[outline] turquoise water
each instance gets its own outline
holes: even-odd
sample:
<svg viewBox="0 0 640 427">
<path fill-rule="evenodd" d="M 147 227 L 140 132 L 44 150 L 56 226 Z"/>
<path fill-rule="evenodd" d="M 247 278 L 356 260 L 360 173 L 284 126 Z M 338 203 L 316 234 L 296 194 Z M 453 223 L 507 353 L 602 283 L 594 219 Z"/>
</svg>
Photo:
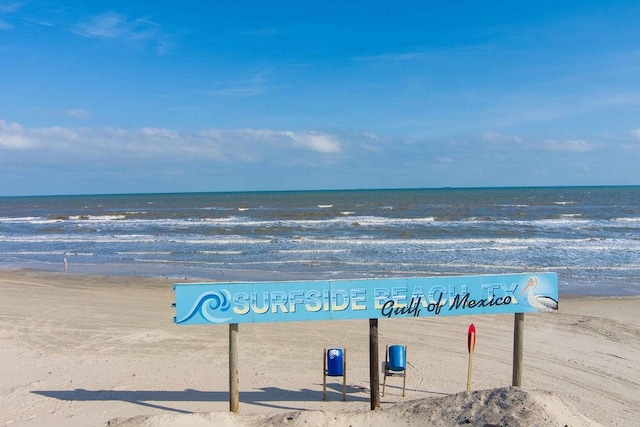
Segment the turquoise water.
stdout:
<svg viewBox="0 0 640 427">
<path fill-rule="evenodd" d="M 450 274 L 492 274 L 528 271 L 557 271 L 562 292 L 613 295 L 640 294 L 640 186 L 622 187 L 585 187 L 383 190 L 229 193 L 206 193 L 20 197 L 0 198 L 0 264 L 6 268 L 28 268 L 61 271 L 66 257 L 70 273 L 105 273 L 232 280 L 309 279 L 415 276 Z"/>
</svg>

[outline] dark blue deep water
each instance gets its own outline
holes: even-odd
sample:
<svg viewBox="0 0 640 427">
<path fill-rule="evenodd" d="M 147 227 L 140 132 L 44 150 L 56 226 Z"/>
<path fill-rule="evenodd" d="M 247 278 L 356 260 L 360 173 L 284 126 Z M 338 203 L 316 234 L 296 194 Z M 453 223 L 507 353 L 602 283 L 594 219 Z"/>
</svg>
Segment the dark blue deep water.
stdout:
<svg viewBox="0 0 640 427">
<path fill-rule="evenodd" d="M 232 280 L 360 278 L 454 274 L 491 274 L 530 271 L 557 271 L 562 292 L 610 295 L 640 294 L 640 186 L 623 187 L 584 187 L 386 190 L 164 194 L 13 197 L 0 198 L 0 263 L 3 268 L 29 268 L 62 272 L 63 258 L 68 260 L 68 273 L 103 273 Z"/>
</svg>

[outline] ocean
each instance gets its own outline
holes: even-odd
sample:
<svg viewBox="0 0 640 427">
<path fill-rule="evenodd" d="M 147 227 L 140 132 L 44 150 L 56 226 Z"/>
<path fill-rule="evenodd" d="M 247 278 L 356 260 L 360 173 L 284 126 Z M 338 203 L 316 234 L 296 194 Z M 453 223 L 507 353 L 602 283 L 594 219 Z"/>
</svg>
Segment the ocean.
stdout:
<svg viewBox="0 0 640 427">
<path fill-rule="evenodd" d="M 0 264 L 3 269 L 24 268 L 63 272 L 65 258 L 67 273 L 111 274 L 211 280 L 299 280 L 541 272 L 558 272 L 560 292 L 603 295 L 640 295 L 640 186 L 576 187 L 369 190 L 155 194 L 0 197 Z"/>
</svg>

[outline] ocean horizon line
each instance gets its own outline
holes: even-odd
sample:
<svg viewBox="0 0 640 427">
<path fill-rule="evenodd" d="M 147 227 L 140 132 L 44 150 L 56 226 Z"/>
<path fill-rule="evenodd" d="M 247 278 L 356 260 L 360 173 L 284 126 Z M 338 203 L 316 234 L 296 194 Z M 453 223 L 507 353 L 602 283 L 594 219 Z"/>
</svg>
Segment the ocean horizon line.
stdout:
<svg viewBox="0 0 640 427">
<path fill-rule="evenodd" d="M 108 196 L 131 196 L 154 195 L 180 195 L 229 194 L 269 194 L 316 193 L 362 192 L 405 191 L 459 191 L 471 190 L 476 191 L 489 190 L 511 190 L 524 189 L 529 190 L 542 189 L 565 189 L 612 188 L 627 188 L 640 187 L 640 184 L 595 184 L 591 185 L 540 185 L 528 186 L 524 185 L 504 186 L 467 186 L 413 187 L 365 188 L 308 189 L 251 190 L 224 190 L 202 191 L 175 191 L 141 192 L 87 193 L 74 193 L 15 195 L 0 195 L 2 199 L 17 198 L 60 197 L 85 197 Z"/>
</svg>

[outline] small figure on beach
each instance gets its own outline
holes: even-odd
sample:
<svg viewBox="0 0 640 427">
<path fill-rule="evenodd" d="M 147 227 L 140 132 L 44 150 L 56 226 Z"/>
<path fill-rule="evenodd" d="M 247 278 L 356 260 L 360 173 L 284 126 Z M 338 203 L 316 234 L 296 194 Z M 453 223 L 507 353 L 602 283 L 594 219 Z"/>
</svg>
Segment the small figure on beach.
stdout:
<svg viewBox="0 0 640 427">
<path fill-rule="evenodd" d="M 63 271 L 66 273 L 68 269 L 68 262 L 66 257 L 63 257 Z"/>
</svg>

